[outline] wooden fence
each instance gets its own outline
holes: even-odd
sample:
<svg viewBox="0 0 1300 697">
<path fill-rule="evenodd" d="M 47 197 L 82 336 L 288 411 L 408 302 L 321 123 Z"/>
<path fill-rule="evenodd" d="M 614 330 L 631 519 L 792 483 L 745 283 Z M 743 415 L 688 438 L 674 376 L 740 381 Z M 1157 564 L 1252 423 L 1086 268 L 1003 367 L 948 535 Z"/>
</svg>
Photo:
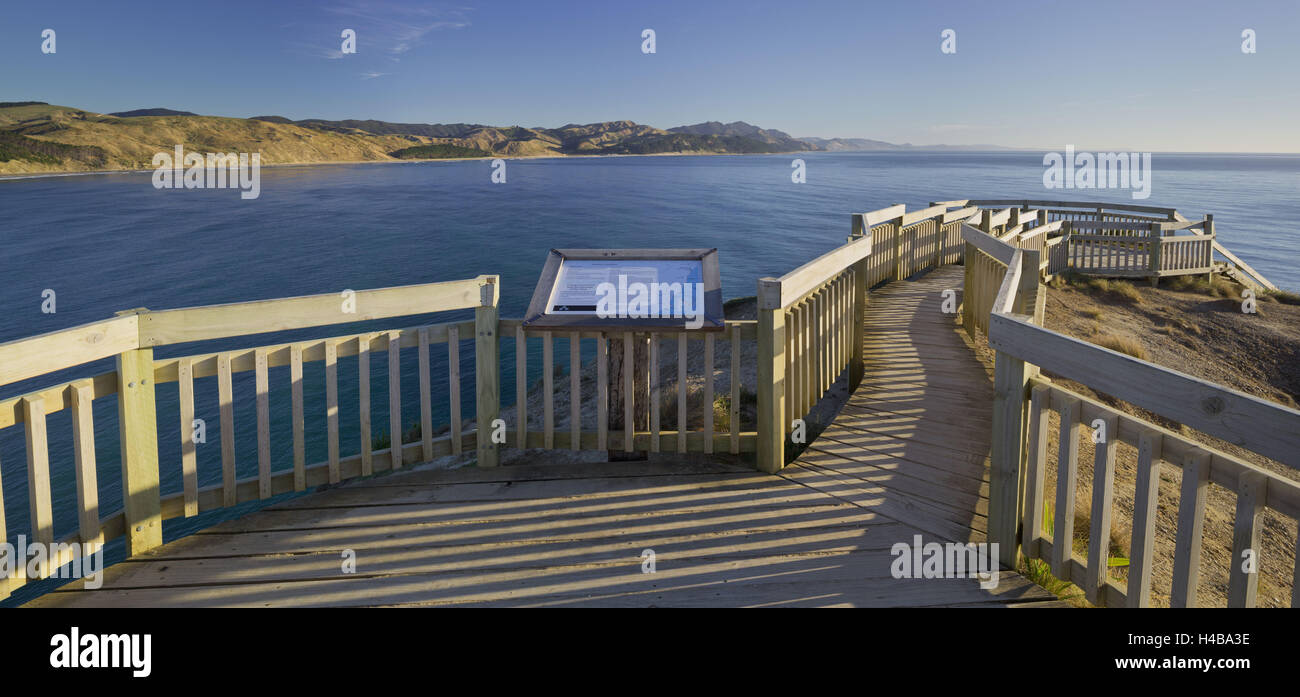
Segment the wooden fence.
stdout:
<svg viewBox="0 0 1300 697">
<path fill-rule="evenodd" d="M 758 428 L 758 468 L 773 473 L 784 467 L 786 438 L 795 428 L 796 420 L 804 419 L 846 369 L 849 389 L 856 388 L 863 375 L 862 318 L 869 288 L 962 259 L 961 223 L 979 211 L 961 201 L 939 202 L 909 213 L 902 204 L 852 216 L 850 234 L 847 243 L 778 278 L 763 278 L 758 281 Z"/>
<path fill-rule="evenodd" d="M 1154 283 L 1164 277 L 1186 275 L 1206 275 L 1218 270 L 1257 290 L 1278 291 L 1277 287 L 1227 249 L 1216 239 L 1213 215 L 1206 215 L 1202 221 L 1191 221 L 1172 208 L 1123 204 L 1033 200 L 964 200 L 956 203 L 977 207 L 978 213 L 971 217 L 970 224 L 1016 247 L 1041 250 L 1043 267 L 1049 277 L 1071 269 L 1079 273 L 1111 277 L 1148 278 Z M 1018 223 L 1033 215 L 1037 216 L 1036 224 Z M 1220 262 L 1214 258 L 1215 253 L 1224 258 Z M 1033 237 L 1042 232 L 1041 242 Z"/>
<path fill-rule="evenodd" d="M 529 448 L 653 452 L 753 452 L 757 446 L 757 432 L 742 428 L 743 346 L 756 340 L 756 321 L 728 320 L 723 334 L 678 331 L 632 332 L 615 333 L 525 330 L 520 319 L 502 319 L 501 334 L 515 337 L 516 422 L 506 445 Z M 560 432 L 556 427 L 555 344 L 561 339 L 569 352 L 569 430 Z M 728 422 L 725 432 L 715 429 L 716 348 L 721 341 L 730 344 Z M 540 343 L 542 350 L 542 428 L 534 428 L 528 412 L 528 343 Z M 610 404 L 609 375 L 611 339 L 622 339 L 623 366 L 632 366 L 637 343 L 645 345 L 646 365 L 623 370 L 623 404 Z M 660 354 L 665 344 L 674 347 L 676 375 L 675 412 L 677 429 L 661 429 L 661 407 L 668 397 L 660 371 Z M 702 395 L 699 414 L 692 429 L 687 397 L 691 378 L 688 366 L 693 347 L 703 353 Z M 648 430 L 634 428 L 638 390 L 649 410 Z M 595 428 L 583 428 L 582 404 L 596 404 Z M 623 431 L 609 430 L 609 408 L 623 409 Z M 593 386 L 584 395 L 582 371 L 586 370 Z M 839 295 L 817 295 L 818 301 L 842 301 Z M 582 356 L 595 354 L 588 362 Z"/>
<path fill-rule="evenodd" d="M 484 466 L 496 464 L 495 446 L 456 429 L 442 439 L 433 437 L 428 353 L 442 342 L 454 353 L 461 337 L 476 337 L 477 420 L 488 424 L 498 416 L 491 381 L 496 361 L 498 285 L 494 275 L 469 280 L 162 311 L 132 310 L 109 320 L 0 345 L 0 386 L 116 356 L 116 371 L 69 381 L 0 402 L 0 429 L 22 425 L 25 434 L 31 539 L 58 552 L 36 574 L 41 579 L 73 559 L 75 543 L 100 544 L 124 536 L 128 555 L 137 555 L 162 544 L 162 522 L 403 466 L 460 450 L 469 441 Z M 153 357 L 158 346 L 474 308 L 475 320 L 316 339 L 162 359 Z M 47 417 L 62 410 L 71 411 L 78 531 L 55 542 Z M 121 467 L 122 508 L 102 516 L 98 494 L 93 401 L 115 398 Z M 198 485 L 193 419 L 196 380 L 216 379 L 220 419 L 221 483 L 203 488 Z M 232 375 L 252 371 L 255 375 L 258 469 L 255 477 L 237 479 Z M 303 370 L 308 363 L 321 363 L 326 383 L 328 460 L 308 466 L 305 460 Z M 270 447 L 269 368 L 290 366 L 293 454 L 291 467 L 274 470 Z M 355 355 L 357 361 L 360 423 L 359 455 L 341 458 L 338 417 L 338 361 Z M 421 442 L 402 445 L 400 352 L 405 348 L 419 351 Z M 387 352 L 390 446 L 376 451 L 372 445 L 370 414 L 371 395 L 369 357 L 378 350 Z M 180 462 L 160 463 L 156 385 L 178 382 Z M 165 498 L 159 490 L 162 466 L 180 469 L 183 491 Z M 0 598 L 29 581 L 26 567 L 16 563 L 12 574 L 0 584 Z M 0 481 L 0 541 L 6 540 L 3 485 Z M 460 393 L 452 391 L 453 414 Z"/>
<path fill-rule="evenodd" d="M 989 307 L 988 318 L 975 321 L 988 329 L 988 343 L 996 353 L 990 481 L 989 538 L 999 544 L 1003 563 L 1013 567 L 1022 551 L 1027 558 L 1048 560 L 1055 576 L 1080 586 L 1092 602 L 1107 606 L 1145 606 L 1150 603 L 1160 463 L 1171 464 L 1182 470 L 1171 601 L 1174 606 L 1196 605 L 1207 486 L 1216 485 L 1235 492 L 1237 499 L 1229 583 L 1229 606 L 1254 607 L 1258 587 L 1261 515 L 1266 507 L 1293 519 L 1300 518 L 1300 484 L 1174 432 L 1062 388 L 1038 373 L 1044 370 L 1294 468 L 1300 468 L 1300 412 L 1046 329 L 1029 309 L 1042 297 L 1037 253 L 1015 248 L 967 225 L 967 265 L 999 265 L 1002 278 L 996 290 L 988 284 L 968 286 L 965 302 L 980 312 Z M 1106 574 L 1113 507 L 1116 447 L 1122 441 L 1138 451 L 1133 530 L 1127 583 L 1122 586 Z M 1072 550 L 1079 444 L 1086 436 L 1083 426 L 1101 424 L 1105 435 L 1095 448 L 1088 554 L 1080 559 Z M 1044 524 L 1049 411 L 1056 411 L 1060 425 L 1054 522 L 1049 530 Z M 1300 607 L 1300 568 L 1292 568 L 1292 605 Z M 1036 293 L 1034 304 L 1022 296 Z"/>
</svg>

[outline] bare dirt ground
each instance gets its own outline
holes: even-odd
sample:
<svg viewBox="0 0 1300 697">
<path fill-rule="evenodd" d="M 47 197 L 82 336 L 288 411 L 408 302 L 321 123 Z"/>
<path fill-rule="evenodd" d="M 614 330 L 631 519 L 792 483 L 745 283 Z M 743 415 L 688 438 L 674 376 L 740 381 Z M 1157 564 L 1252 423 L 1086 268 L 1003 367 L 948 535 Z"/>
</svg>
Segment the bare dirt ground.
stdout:
<svg viewBox="0 0 1300 697">
<path fill-rule="evenodd" d="M 1300 307 L 1262 299 L 1255 314 L 1242 312 L 1241 287 L 1217 277 L 1213 285 L 1164 282 L 1159 289 L 1143 285 L 1057 282 L 1048 292 L 1045 322 L 1048 328 L 1097 344 L 1124 344 L 1146 360 L 1293 408 L 1300 397 Z M 1236 494 L 1212 483 L 1208 494 L 1198 600 L 1200 606 L 1226 606 Z M 1289 607 L 1297 543 L 1297 522 L 1267 509 L 1262 524 L 1258 605 L 1262 607 Z M 1165 462 L 1161 467 L 1152 599 L 1154 605 L 1168 605 L 1171 585 L 1181 469 Z M 1046 376 L 1070 390 L 1095 398 L 1118 410 L 1149 420 L 1285 477 L 1300 481 L 1300 471 L 1201 433 L 1184 428 L 1074 382 L 1044 372 Z M 1114 507 L 1112 516 L 1111 555 L 1126 560 L 1130 548 L 1137 449 L 1121 442 L 1117 454 Z M 1091 505 L 1093 448 L 1090 439 L 1084 438 L 1079 454 L 1079 480 L 1075 505 L 1075 554 L 1085 555 Z M 1056 487 L 1057 418 L 1052 412 L 1046 490 L 1049 507 Z M 1110 571 L 1113 579 L 1126 583 L 1126 567 L 1121 563 Z M 986 361 L 992 357 L 981 337 L 978 350 Z"/>
</svg>

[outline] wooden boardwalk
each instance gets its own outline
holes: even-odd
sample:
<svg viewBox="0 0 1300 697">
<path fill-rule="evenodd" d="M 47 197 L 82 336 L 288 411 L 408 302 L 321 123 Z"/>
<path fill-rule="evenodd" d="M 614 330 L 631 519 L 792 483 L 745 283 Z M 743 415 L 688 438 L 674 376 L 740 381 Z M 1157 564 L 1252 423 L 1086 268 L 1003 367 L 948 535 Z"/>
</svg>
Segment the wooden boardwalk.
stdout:
<svg viewBox="0 0 1300 697">
<path fill-rule="evenodd" d="M 863 381 L 831 424 L 782 475 L 823 490 L 853 492 L 849 498 L 890 518 L 922 530 L 945 541 L 984 542 L 988 497 L 988 477 L 993 389 L 988 371 L 971 350 L 954 314 L 942 313 L 943 291 L 951 289 L 961 295 L 963 267 L 947 266 L 918 278 L 889 284 L 872 292 L 865 319 L 866 364 Z"/>
<path fill-rule="evenodd" d="M 210 606 L 397 605 L 616 606 L 1025 606 L 1058 604 L 1053 596 L 1014 573 L 1002 573 L 996 589 L 983 590 L 975 579 L 895 579 L 890 573 L 895 543 L 984 540 L 992 386 L 949 315 L 940 312 L 941 290 L 961 288 L 961 267 L 945 267 L 919 279 L 893 283 L 872 293 L 866 324 L 867 376 L 834 422 L 798 459 L 775 477 L 739 464 L 715 461 L 509 466 L 492 469 L 418 470 L 352 482 L 291 500 L 178 540 L 107 569 L 100 590 L 83 590 L 81 581 L 30 602 L 29 606 Z M 644 573 L 644 551 L 653 549 L 655 573 Z M 343 572 L 349 549 L 355 556 L 355 573 Z"/>
</svg>

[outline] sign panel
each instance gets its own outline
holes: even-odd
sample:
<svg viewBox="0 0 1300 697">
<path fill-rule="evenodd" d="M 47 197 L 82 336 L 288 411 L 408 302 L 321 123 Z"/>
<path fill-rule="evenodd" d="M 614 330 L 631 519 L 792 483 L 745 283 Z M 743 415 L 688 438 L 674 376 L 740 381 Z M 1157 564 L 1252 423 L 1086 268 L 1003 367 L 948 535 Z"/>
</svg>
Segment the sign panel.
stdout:
<svg viewBox="0 0 1300 697">
<path fill-rule="evenodd" d="M 551 250 L 524 321 L 525 327 L 604 331 L 669 330 L 721 330 L 725 328 L 715 249 L 653 250 L 649 249 L 608 250 Z"/>
<path fill-rule="evenodd" d="M 601 310 L 600 303 L 611 299 L 611 289 L 614 307 L 610 308 L 616 316 L 630 316 L 628 304 L 637 295 L 655 290 L 661 291 L 651 300 L 659 300 L 657 311 L 671 317 L 686 317 L 688 303 L 697 306 L 693 297 L 687 298 L 687 292 L 703 288 L 703 264 L 701 260 L 640 260 L 571 259 L 562 261 L 546 311 L 550 314 L 593 314 Z M 650 314 L 633 307 L 638 314 Z M 670 303 L 662 303 L 666 297 Z"/>
</svg>

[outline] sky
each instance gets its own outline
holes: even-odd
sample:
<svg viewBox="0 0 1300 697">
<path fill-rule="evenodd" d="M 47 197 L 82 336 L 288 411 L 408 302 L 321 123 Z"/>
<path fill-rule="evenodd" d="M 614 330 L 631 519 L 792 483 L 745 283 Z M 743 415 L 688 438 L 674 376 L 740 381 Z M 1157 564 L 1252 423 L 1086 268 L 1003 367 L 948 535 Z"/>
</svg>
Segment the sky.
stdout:
<svg viewBox="0 0 1300 697">
<path fill-rule="evenodd" d="M 486 2 L 220 0 L 216 2 L 0 0 L 0 101 L 36 100 L 102 112 L 161 107 L 225 116 L 281 115 L 286 117 L 547 127 L 625 119 L 663 128 L 706 121 L 744 121 L 801 137 L 856 137 L 917 144 L 993 144 L 1013 147 L 1238 152 L 1300 152 L 1300 0 L 981 1 L 844 1 Z M 341 53 L 343 29 L 356 31 L 356 54 Z M 55 53 L 41 52 L 44 29 L 55 30 Z M 655 31 L 655 53 L 642 52 L 644 29 Z M 1242 53 L 1243 33 L 1255 31 L 1255 53 Z M 955 52 L 944 53 L 942 33 L 955 31 Z"/>
</svg>

